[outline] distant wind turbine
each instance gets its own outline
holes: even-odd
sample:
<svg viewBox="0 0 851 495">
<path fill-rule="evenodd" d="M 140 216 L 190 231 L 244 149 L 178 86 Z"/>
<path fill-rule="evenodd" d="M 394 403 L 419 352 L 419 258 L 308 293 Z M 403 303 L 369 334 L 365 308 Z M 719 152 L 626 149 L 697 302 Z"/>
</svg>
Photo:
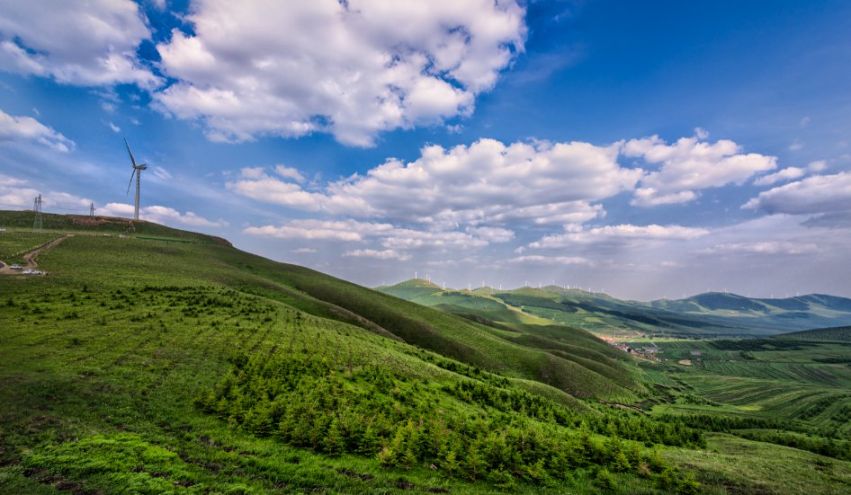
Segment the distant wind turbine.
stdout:
<svg viewBox="0 0 851 495">
<path fill-rule="evenodd" d="M 128 144 L 125 138 L 124 141 L 133 168 L 127 190 L 128 195 L 135 175 L 136 181 L 136 186 L 134 206 L 134 220 L 139 220 L 140 200 L 140 184 L 141 172 L 147 169 L 147 164 L 137 164 Z"/>
</svg>

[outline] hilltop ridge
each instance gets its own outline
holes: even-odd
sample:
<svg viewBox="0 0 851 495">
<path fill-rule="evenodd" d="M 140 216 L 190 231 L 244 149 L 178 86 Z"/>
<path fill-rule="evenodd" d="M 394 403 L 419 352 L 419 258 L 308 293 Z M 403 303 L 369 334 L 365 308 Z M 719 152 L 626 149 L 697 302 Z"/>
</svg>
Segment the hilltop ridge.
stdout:
<svg viewBox="0 0 851 495">
<path fill-rule="evenodd" d="M 732 293 L 708 292 L 681 299 L 660 299 L 646 302 L 617 299 L 607 294 L 551 285 L 540 287 L 524 287 L 502 290 L 487 288 L 473 290 L 446 289 L 409 280 L 395 285 L 379 287 L 378 290 L 422 304 L 433 306 L 455 313 L 468 313 L 471 309 L 498 322 L 522 321 L 541 323 L 553 323 L 579 327 L 607 335 L 621 333 L 653 333 L 685 336 L 692 335 L 768 335 L 797 330 L 851 324 L 851 299 L 823 294 L 811 294 L 787 298 L 753 298 Z"/>
</svg>

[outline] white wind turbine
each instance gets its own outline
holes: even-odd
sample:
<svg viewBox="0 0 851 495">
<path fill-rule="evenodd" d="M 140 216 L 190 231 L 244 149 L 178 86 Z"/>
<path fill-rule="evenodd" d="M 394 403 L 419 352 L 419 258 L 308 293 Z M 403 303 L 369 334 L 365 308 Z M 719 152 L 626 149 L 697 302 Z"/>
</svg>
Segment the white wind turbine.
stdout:
<svg viewBox="0 0 851 495">
<path fill-rule="evenodd" d="M 141 172 L 147 169 L 147 164 L 137 164 L 128 144 L 125 138 L 124 140 L 125 144 L 133 169 L 128 186 L 127 192 L 129 195 L 130 188 L 132 184 L 134 176 L 135 174 L 136 182 L 136 186 L 134 206 L 134 220 L 139 220 L 140 202 L 140 184 Z"/>
</svg>

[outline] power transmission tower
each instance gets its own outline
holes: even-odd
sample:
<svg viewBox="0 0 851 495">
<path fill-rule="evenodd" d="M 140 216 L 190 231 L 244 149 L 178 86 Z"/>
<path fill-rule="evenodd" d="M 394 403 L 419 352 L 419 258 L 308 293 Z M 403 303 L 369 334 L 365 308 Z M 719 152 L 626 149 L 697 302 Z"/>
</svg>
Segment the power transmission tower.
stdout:
<svg viewBox="0 0 851 495">
<path fill-rule="evenodd" d="M 90 205 L 90 217 L 94 217 L 94 213 L 95 209 L 93 202 L 91 202 Z"/>
<path fill-rule="evenodd" d="M 43 227 L 42 204 L 42 197 L 40 193 L 34 200 L 34 208 L 33 208 L 35 216 L 34 217 L 33 230 L 41 230 Z"/>
</svg>

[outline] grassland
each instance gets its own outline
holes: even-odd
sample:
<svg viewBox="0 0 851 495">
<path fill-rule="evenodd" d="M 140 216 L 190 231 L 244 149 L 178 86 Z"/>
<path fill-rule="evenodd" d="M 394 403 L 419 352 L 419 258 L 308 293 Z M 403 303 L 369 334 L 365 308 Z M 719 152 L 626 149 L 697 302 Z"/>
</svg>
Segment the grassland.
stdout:
<svg viewBox="0 0 851 495">
<path fill-rule="evenodd" d="M 851 345 L 840 340 L 835 329 L 831 334 L 834 340 L 824 340 L 818 332 L 813 333 L 814 340 L 802 340 L 806 333 L 762 339 L 702 341 L 688 340 L 657 342 L 663 361 L 646 365 L 649 375 L 659 378 L 657 388 L 670 395 L 666 401 L 651 406 L 653 413 L 665 417 L 684 418 L 692 426 L 726 434 L 707 437 L 709 448 L 725 452 L 746 452 L 753 448 L 754 455 L 800 460 L 780 471 L 768 464 L 745 469 L 737 457 L 735 464 L 722 455 L 682 454 L 696 467 L 707 472 L 725 473 L 732 480 L 738 472 L 742 479 L 762 479 L 760 491 L 783 493 L 807 493 L 815 486 L 822 486 L 826 493 L 841 493 L 846 490 L 851 471 L 847 463 L 851 457 Z M 688 360 L 690 365 L 682 365 L 683 360 Z"/>
<path fill-rule="evenodd" d="M 692 487 L 688 474 L 660 458 L 658 448 L 702 442 L 696 430 L 578 400 L 573 394 L 609 400 L 637 398 L 640 389 L 628 375 L 634 367 L 626 358 L 612 359 L 625 373 L 620 384 L 596 372 L 534 346 L 523 346 L 501 336 L 506 331 L 389 297 L 300 267 L 276 263 L 237 251 L 221 240 L 139 224 L 131 234 L 110 220 L 105 231 L 77 229 L 62 244 L 38 256 L 46 277 L 4 276 L 0 280 L 0 491 L 7 493 L 307 493 L 489 493 L 494 491 L 595 493 L 602 488 L 617 493 L 655 493 Z M 295 369 L 296 382 L 281 381 L 282 369 Z M 35 248 L 42 239 L 19 240 Z"/>
<path fill-rule="evenodd" d="M 713 340 L 664 336 L 664 332 L 649 332 L 628 342 L 639 349 L 657 346 L 661 362 L 643 361 L 643 381 L 659 394 L 639 405 L 664 419 L 683 418 L 692 426 L 706 431 L 710 452 L 666 450 L 671 459 L 680 459 L 697 472 L 706 487 L 722 485 L 721 491 L 772 493 L 841 493 L 848 489 L 847 461 L 851 460 L 851 443 L 849 439 L 851 384 L 849 334 L 846 327 L 792 333 L 764 339 Z M 503 293 L 491 290 L 447 291 L 421 281 L 410 281 L 381 290 L 471 318 L 492 319 L 521 333 L 514 338 L 530 345 L 543 335 L 550 346 L 568 327 L 554 322 L 581 322 L 594 315 L 591 307 L 578 309 L 565 318 L 564 301 L 574 295 L 589 297 L 579 291 L 554 288 L 517 290 Z M 798 304 L 790 309 L 800 309 L 801 301 L 774 300 L 754 301 L 739 297 L 709 297 L 691 302 L 690 311 L 699 311 L 703 303 L 719 311 L 750 310 L 764 305 Z M 795 459 L 795 463 L 777 471 L 777 461 L 760 462 L 755 455 Z M 614 330 L 619 340 L 627 339 L 630 331 Z M 520 322 L 517 312 L 540 320 Z M 600 356 L 589 357 L 592 361 L 601 362 Z M 601 325 L 612 320 L 599 319 Z"/>
<path fill-rule="evenodd" d="M 848 488 L 848 461 L 745 437 L 761 435 L 759 431 L 707 434 L 705 425 L 690 426 L 681 408 L 706 399 L 691 390 L 682 372 L 666 364 L 645 369 L 584 330 L 523 320 L 504 325 L 474 314 L 466 318 L 396 299 L 301 267 L 278 263 L 235 250 L 226 241 L 154 225 L 109 219 L 81 225 L 72 218 L 47 215 L 48 235 L 75 234 L 37 258 L 47 277 L 0 276 L 0 493 L 695 493 L 755 492 L 782 493 L 783 480 L 818 465 L 808 493 L 840 493 Z M 0 225 L 26 224 L 23 213 L 0 214 Z M 848 376 L 835 369 L 828 389 L 840 389 Z M 793 420 L 829 426 L 833 416 Z M 16 240 L 22 251 L 40 244 L 42 239 Z M 772 466 L 781 472 L 766 481 L 764 472 Z M 817 438 L 803 427 L 787 432 Z M 735 408 L 735 404 L 716 403 L 704 407 Z M 790 461 L 771 462 L 788 454 Z M 742 351 L 715 349 L 718 354 Z"/>
<path fill-rule="evenodd" d="M 22 260 L 22 255 L 35 247 L 45 244 L 58 237 L 58 234 L 52 233 L 24 231 L 16 230 L 8 230 L 4 232 L 0 232 L 0 259 L 8 264 L 20 263 Z"/>
</svg>

